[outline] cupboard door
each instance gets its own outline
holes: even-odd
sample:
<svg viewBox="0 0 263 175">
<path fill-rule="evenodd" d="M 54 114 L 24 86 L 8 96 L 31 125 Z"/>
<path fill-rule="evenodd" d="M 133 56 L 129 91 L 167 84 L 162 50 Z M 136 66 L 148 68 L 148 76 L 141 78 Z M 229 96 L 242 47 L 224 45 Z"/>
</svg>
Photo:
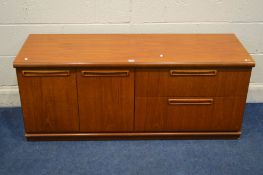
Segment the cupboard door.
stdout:
<svg viewBox="0 0 263 175">
<path fill-rule="evenodd" d="M 79 131 L 79 126 L 77 98 L 76 78 L 76 74 L 74 70 L 38 70 L 40 69 L 22 70 L 18 69 L 17 72 L 21 101 L 24 118 L 25 125 L 25 129 L 27 133 L 39 133 L 72 132 Z"/>
<path fill-rule="evenodd" d="M 134 70 L 92 70 L 80 70 L 77 75 L 78 89 L 79 112 L 80 116 L 80 132 L 114 132 L 129 131 L 133 131 L 134 109 Z"/>
<path fill-rule="evenodd" d="M 203 131 L 240 131 L 242 122 L 243 112 L 244 107 L 246 98 L 240 97 L 226 98 L 220 97 L 210 98 L 181 98 L 173 97 L 169 98 L 163 97 L 137 97 L 135 101 L 135 131 L 182 131 L 186 132 Z"/>
</svg>

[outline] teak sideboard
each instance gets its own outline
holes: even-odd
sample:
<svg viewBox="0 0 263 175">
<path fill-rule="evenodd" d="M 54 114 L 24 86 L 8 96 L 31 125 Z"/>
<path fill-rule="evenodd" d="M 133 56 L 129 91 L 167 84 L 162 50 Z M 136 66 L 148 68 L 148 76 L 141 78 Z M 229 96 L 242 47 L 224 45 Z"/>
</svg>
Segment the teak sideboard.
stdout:
<svg viewBox="0 0 263 175">
<path fill-rule="evenodd" d="M 28 37 L 14 62 L 14 67 L 16 68 L 25 129 L 25 135 L 28 140 L 99 139 L 157 139 L 192 138 L 239 138 L 241 132 L 243 115 L 252 67 L 256 64 L 234 34 L 33 34 Z"/>
</svg>

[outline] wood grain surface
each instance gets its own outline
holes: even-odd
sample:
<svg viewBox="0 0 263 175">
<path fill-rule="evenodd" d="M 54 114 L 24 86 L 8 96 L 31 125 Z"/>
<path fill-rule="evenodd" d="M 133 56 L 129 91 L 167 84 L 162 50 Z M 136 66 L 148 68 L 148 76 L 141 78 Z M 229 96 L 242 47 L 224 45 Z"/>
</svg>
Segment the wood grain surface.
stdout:
<svg viewBox="0 0 263 175">
<path fill-rule="evenodd" d="M 80 132 L 105 132 L 107 131 L 112 132 L 129 131 L 133 131 L 134 121 L 134 71 L 130 69 L 131 70 L 104 70 L 92 70 L 82 69 L 77 72 L 78 92 L 79 113 L 80 123 Z M 100 76 L 91 74 L 95 76 L 86 76 L 81 73 L 83 72 L 93 72 L 99 73 Z M 122 72 L 128 72 L 128 76 L 123 76 Z M 102 77 L 101 73 L 102 72 L 107 75 Z M 116 72 L 122 74 L 116 74 Z"/>
<path fill-rule="evenodd" d="M 14 61 L 14 67 L 44 67 L 48 66 L 53 67 L 74 67 L 115 66 L 143 67 L 162 66 L 236 66 L 250 67 L 255 65 L 253 60 L 236 37 L 232 34 L 31 34 L 28 38 Z"/>
<path fill-rule="evenodd" d="M 137 97 L 135 100 L 135 131 L 153 131 L 157 131 L 161 132 L 166 131 L 175 131 L 179 132 L 183 131 L 187 132 L 202 131 L 240 131 L 241 127 L 244 108 L 246 98 L 239 98 L 235 97 L 231 98 L 216 97 L 212 98 L 211 97 L 208 99 L 213 99 L 213 103 L 205 104 L 183 104 L 177 105 L 169 104 L 168 100 L 171 98 L 176 99 L 188 99 L 190 98 L 170 97 L 170 98 L 164 97 Z M 194 98 L 198 101 L 199 98 Z"/>
<path fill-rule="evenodd" d="M 216 96 L 221 97 L 223 96 L 227 97 L 240 96 L 245 97 L 247 96 L 248 84 L 250 79 L 251 69 L 217 69 L 216 75 L 194 75 L 188 74 L 187 76 L 183 75 L 171 76 L 170 71 L 175 69 L 136 69 L 136 82 L 135 86 L 136 90 L 136 97 L 157 97 L 180 96 L 198 97 L 205 96 Z M 185 71 L 189 69 L 177 69 L 178 70 Z M 202 69 L 203 72 L 207 69 Z M 194 69 L 190 69 L 192 71 Z M 200 71 L 200 69 L 197 70 Z"/>
<path fill-rule="evenodd" d="M 26 136 L 29 140 L 92 139 L 124 138 L 128 139 L 139 138 L 222 138 L 238 138 L 241 133 L 243 115 L 251 72 L 254 62 L 237 38 L 232 34 L 34 34 L 29 36 L 16 58 L 13 66 L 17 68 L 17 75 L 25 126 Z"/>
<path fill-rule="evenodd" d="M 39 132 L 44 133 L 69 132 L 79 132 L 78 104 L 77 103 L 76 75 L 75 70 L 66 70 L 69 74 L 66 76 L 58 74 L 58 70 L 46 70 L 23 70 L 24 71 L 28 71 L 32 74 L 22 75 L 22 70 L 19 69 L 18 68 L 17 73 L 19 88 L 24 120 L 25 128 L 26 132 L 30 133 L 32 132 L 37 133 Z M 47 74 L 38 74 L 41 72 L 49 73 Z M 36 72 L 38 76 L 37 76 L 31 72 Z"/>
</svg>

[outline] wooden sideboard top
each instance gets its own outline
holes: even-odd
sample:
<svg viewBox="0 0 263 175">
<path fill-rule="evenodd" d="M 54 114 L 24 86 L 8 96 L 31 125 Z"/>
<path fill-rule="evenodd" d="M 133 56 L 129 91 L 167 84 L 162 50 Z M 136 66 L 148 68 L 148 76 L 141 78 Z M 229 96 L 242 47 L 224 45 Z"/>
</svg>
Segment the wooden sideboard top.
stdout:
<svg viewBox="0 0 263 175">
<path fill-rule="evenodd" d="M 148 67 L 185 66 L 229 66 L 252 67 L 256 65 L 254 61 L 239 41 L 234 34 L 31 34 L 27 39 L 14 62 L 14 67 L 98 67 L 102 66 L 107 67 L 125 66 L 130 67 Z"/>
</svg>

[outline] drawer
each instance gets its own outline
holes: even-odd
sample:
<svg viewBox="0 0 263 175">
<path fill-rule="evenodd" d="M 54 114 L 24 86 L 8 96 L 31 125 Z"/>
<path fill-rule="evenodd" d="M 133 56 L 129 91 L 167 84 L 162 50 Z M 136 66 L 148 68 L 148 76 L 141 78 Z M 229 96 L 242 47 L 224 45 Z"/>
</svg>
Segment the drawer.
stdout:
<svg viewBox="0 0 263 175">
<path fill-rule="evenodd" d="M 230 98 L 216 97 L 193 97 L 189 98 L 173 97 L 137 97 L 135 100 L 135 131 L 143 131 L 147 132 L 152 131 L 183 131 L 187 132 L 198 131 L 239 131 L 241 127 L 242 120 L 243 110 L 245 103 L 246 98 L 228 97 Z"/>
<path fill-rule="evenodd" d="M 192 96 L 196 97 L 203 96 L 209 97 L 210 96 L 218 97 L 225 96 L 239 96 L 246 97 L 250 77 L 251 69 L 185 69 L 136 69 L 136 81 L 135 85 L 136 97 L 157 97 L 182 96 L 180 97 Z"/>
</svg>

